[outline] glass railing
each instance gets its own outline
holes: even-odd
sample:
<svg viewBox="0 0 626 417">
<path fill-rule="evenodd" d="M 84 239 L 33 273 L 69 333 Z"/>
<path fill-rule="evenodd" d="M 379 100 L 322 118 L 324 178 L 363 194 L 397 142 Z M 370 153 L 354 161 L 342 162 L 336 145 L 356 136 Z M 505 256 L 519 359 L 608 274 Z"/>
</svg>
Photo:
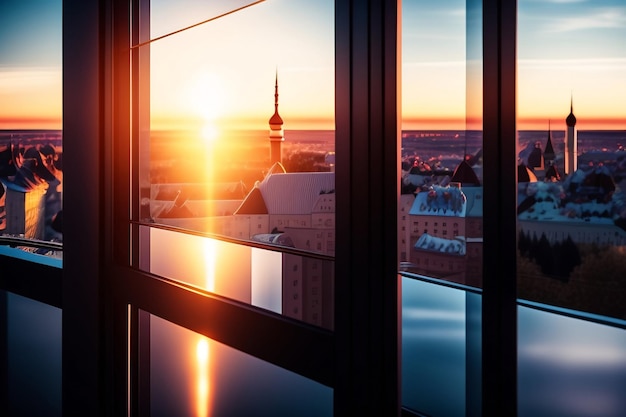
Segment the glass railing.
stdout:
<svg viewBox="0 0 626 417">
<path fill-rule="evenodd" d="M 518 416 L 523 417 L 599 416 L 616 417 L 626 415 L 626 399 L 622 393 L 626 382 L 626 321 L 522 300 L 518 301 Z M 402 407 L 424 415 L 443 417 L 480 415 L 481 393 L 481 312 L 482 296 L 479 290 L 444 281 L 402 272 Z"/>
<path fill-rule="evenodd" d="M 614 319 L 562 309 L 549 311 L 550 306 L 520 301 L 518 308 L 518 416 L 523 417 L 562 417 L 593 416 L 616 417 L 626 415 L 626 398 L 623 393 L 626 382 L 626 321 Z"/>
<path fill-rule="evenodd" d="M 150 406 L 150 416 L 190 415 L 199 416 L 291 416 L 314 417 L 331 416 L 333 407 L 333 392 L 331 388 L 220 343 L 153 315 L 149 315 L 149 352 L 139 360 L 149 362 L 149 389 L 139 391 L 150 397 L 139 399 Z"/>
<path fill-rule="evenodd" d="M 435 280 L 410 274 L 402 277 L 402 407 L 431 416 L 466 416 L 466 410 L 475 409 L 480 406 L 480 396 L 481 376 L 480 372 L 481 350 L 481 296 L 478 290 L 468 290 L 460 285 L 441 280 Z"/>
<path fill-rule="evenodd" d="M 284 235 L 280 233 L 257 235 L 259 240 L 240 240 L 191 232 L 160 225 L 140 226 L 141 235 L 147 247 L 143 252 L 141 268 L 151 273 L 188 284 L 196 288 L 274 312 L 301 321 L 331 330 L 334 326 L 334 257 L 320 253 L 295 249 L 290 240 L 281 240 Z M 317 240 L 311 235 L 310 241 Z"/>
<path fill-rule="evenodd" d="M 0 308 L 3 313 L 1 319 L 6 327 L 6 333 L 0 331 L 0 342 L 6 347 L 4 360 L 7 365 L 7 404 L 3 404 L 6 415 L 23 416 L 61 416 L 61 360 L 61 324 L 62 310 L 9 292 L 0 291 Z"/>
</svg>

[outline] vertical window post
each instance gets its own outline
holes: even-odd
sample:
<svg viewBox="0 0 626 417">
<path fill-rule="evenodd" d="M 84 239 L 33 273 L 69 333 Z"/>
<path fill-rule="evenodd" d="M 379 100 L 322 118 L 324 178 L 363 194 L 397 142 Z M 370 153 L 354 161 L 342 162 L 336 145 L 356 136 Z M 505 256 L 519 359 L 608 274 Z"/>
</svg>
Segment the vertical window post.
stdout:
<svg viewBox="0 0 626 417">
<path fill-rule="evenodd" d="M 335 297 L 336 307 L 336 357 L 335 416 L 346 416 L 365 411 L 372 414 L 390 416 L 399 415 L 400 406 L 399 335 L 400 318 L 398 297 L 399 291 L 397 237 L 397 206 L 399 199 L 399 106 L 398 102 L 399 60 L 399 2 L 395 0 L 345 1 L 336 1 L 336 129 L 337 248 L 336 252 L 337 284 Z"/>
<path fill-rule="evenodd" d="M 483 324 L 482 347 L 483 393 L 483 415 L 517 415 L 517 340 L 516 263 L 517 242 L 516 207 L 517 174 L 516 153 L 516 14 L 517 0 L 483 0 L 483 36 L 484 58 L 483 86 L 484 142 L 483 174 L 484 182 L 484 213 L 483 305 L 482 314 Z"/>
</svg>

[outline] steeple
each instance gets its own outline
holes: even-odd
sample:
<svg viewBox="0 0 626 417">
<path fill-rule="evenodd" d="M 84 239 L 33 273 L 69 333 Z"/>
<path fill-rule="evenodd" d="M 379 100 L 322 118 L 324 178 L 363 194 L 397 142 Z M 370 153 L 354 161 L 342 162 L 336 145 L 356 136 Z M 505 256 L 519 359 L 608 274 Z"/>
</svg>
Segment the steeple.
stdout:
<svg viewBox="0 0 626 417">
<path fill-rule="evenodd" d="M 545 162 L 546 160 L 545 166 L 550 166 L 551 164 L 547 162 L 549 161 L 554 161 L 555 159 L 555 154 L 551 138 L 551 131 L 550 120 L 549 123 L 548 136 L 543 156 Z"/>
<path fill-rule="evenodd" d="M 277 162 L 282 163 L 282 153 L 281 144 L 284 140 L 283 127 L 283 121 L 278 112 L 278 83 L 277 70 L 276 72 L 275 85 L 274 104 L 275 110 L 273 116 L 269 119 L 270 135 L 270 158 L 272 166 Z"/>
<path fill-rule="evenodd" d="M 573 113 L 573 96 L 571 97 L 570 108 L 570 112 L 566 119 L 566 123 L 568 127 L 574 127 L 576 123 L 576 118 Z"/>
<path fill-rule="evenodd" d="M 570 106 L 570 112 L 566 119 L 567 130 L 566 132 L 564 154 L 564 174 L 567 175 L 573 174 L 577 169 L 578 156 L 577 145 L 577 137 L 575 128 L 576 122 L 576 118 L 573 113 L 573 97 L 571 97 Z"/>
<path fill-rule="evenodd" d="M 278 84 L 277 73 L 276 71 L 275 86 L 275 95 L 274 93 L 275 101 L 274 105 L 275 109 L 273 116 L 269 119 L 270 129 L 274 130 L 278 130 L 282 129 L 283 121 L 278 112 L 278 96 L 279 98 L 278 89 Z"/>
</svg>

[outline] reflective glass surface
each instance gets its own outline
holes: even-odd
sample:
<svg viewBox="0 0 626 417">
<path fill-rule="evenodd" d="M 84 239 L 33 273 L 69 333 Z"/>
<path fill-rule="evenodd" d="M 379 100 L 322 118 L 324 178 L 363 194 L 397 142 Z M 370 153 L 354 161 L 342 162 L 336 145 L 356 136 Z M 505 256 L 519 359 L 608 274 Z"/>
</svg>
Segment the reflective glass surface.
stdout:
<svg viewBox="0 0 626 417">
<path fill-rule="evenodd" d="M 250 246 L 207 239 L 199 243 L 174 243 L 195 241 L 193 237 L 168 235 L 167 241 L 160 239 L 164 231 L 141 232 L 140 252 L 150 254 L 150 261 L 140 261 L 140 267 L 230 297 L 321 325 L 333 327 L 320 308 L 322 295 L 332 304 L 330 292 L 321 289 L 321 280 L 330 284 L 333 278 L 330 263 L 312 257 L 287 255 L 279 252 L 297 249 L 332 258 L 335 244 L 334 115 L 334 6 L 332 1 L 212 2 L 189 2 L 189 8 L 176 2 L 153 1 L 139 16 L 140 34 L 133 51 L 138 63 L 135 117 L 140 127 L 136 133 L 137 153 L 134 158 L 139 174 L 138 222 L 146 226 L 159 225 L 176 232 L 192 232 Z M 212 282 L 206 271 L 190 272 L 211 264 L 217 278 Z M 258 243 L 276 248 L 276 252 L 250 249 Z M 300 304 L 305 293 L 312 300 L 308 307 Z M 287 308 L 282 288 L 293 300 Z"/>
<path fill-rule="evenodd" d="M 407 271 L 478 287 L 482 285 L 482 64 L 482 26 L 480 1 L 453 0 L 442 2 L 412 0 L 402 2 L 402 124 L 401 197 L 399 205 L 399 228 L 398 239 L 401 270 Z"/>
<path fill-rule="evenodd" d="M 142 365 L 149 359 L 150 379 L 150 415 L 155 416 L 305 416 L 318 417 L 332 415 L 333 401 L 333 390 L 303 377 L 226 346 L 154 316 L 150 316 L 150 358 L 140 358 Z"/>
<path fill-rule="evenodd" d="M 13 0 L 3 2 L 0 8 L 0 91 L 0 245 L 10 245 L 26 251 L 62 259 L 62 193 L 63 173 L 62 118 L 62 25 L 60 0 L 46 1 L 39 0 L 26 2 Z"/>
<path fill-rule="evenodd" d="M 626 322 L 622 322 L 621 328 L 565 316 L 527 307 L 521 306 L 518 309 L 518 408 L 520 417 L 576 417 L 580 416 L 615 417 L 626 415 L 626 399 L 623 394 L 626 383 Z"/>
<path fill-rule="evenodd" d="M 464 289 L 482 286 L 483 189 L 482 180 L 482 1 L 451 0 L 440 2 L 408 0 L 402 2 L 402 89 L 401 195 L 398 208 L 399 228 L 398 232 L 399 268 L 405 275 L 402 280 L 402 406 L 428 415 L 441 416 L 466 416 L 466 410 L 479 415 L 481 403 L 481 297 Z M 457 288 L 443 286 L 449 281 L 462 285 Z"/>
<path fill-rule="evenodd" d="M 180 0 L 173 2 L 169 0 L 150 0 L 150 39 L 154 39 L 175 33 L 213 19 L 219 19 L 231 13 L 235 13 L 240 10 L 266 0 L 240 0 L 218 1 Z"/>
<path fill-rule="evenodd" d="M 8 416 L 61 416 L 61 310 L 11 293 L 0 291 L 0 306 L 6 306 L 2 319 L 6 321 L 7 372 L 8 382 Z"/>
<path fill-rule="evenodd" d="M 622 40 L 626 35 L 626 27 L 623 23 L 626 6 L 620 1 L 569 2 L 561 4 L 523 0 L 519 2 L 518 73 L 518 229 L 518 293 L 520 298 L 622 319 L 626 319 L 626 304 L 622 301 L 626 288 L 626 199 L 624 194 L 626 158 L 623 145 L 626 141 L 626 108 L 622 105 L 626 91 L 626 45 Z"/>
<path fill-rule="evenodd" d="M 480 408 L 481 318 L 481 295 L 457 289 L 406 277 L 402 279 L 402 406 L 432 416 L 466 416 L 466 410 L 479 414 Z"/>
<path fill-rule="evenodd" d="M 149 271 L 165 277 L 179 280 L 205 290 L 332 330 L 334 321 L 334 262 L 332 258 L 289 253 L 269 247 L 256 247 L 200 236 L 145 227 L 144 230 L 150 234 Z"/>
</svg>

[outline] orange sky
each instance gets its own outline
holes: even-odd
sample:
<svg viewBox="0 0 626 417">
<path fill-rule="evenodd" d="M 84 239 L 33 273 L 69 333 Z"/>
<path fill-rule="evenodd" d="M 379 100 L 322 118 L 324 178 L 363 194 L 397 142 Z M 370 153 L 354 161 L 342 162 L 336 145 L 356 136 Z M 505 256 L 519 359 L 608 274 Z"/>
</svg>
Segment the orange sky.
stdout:
<svg viewBox="0 0 626 417">
<path fill-rule="evenodd" d="M 181 127 L 226 129 L 233 128 L 265 129 L 274 109 L 274 79 L 277 72 L 279 81 L 279 110 L 287 129 L 334 129 L 334 6 L 332 1 L 274 0 L 263 2 L 206 24 L 154 42 L 151 46 L 151 128 Z M 592 56 L 594 49 L 582 49 L 589 57 L 555 53 L 549 59 L 540 44 L 525 45 L 541 32 L 541 27 L 532 26 L 532 35 L 525 35 L 524 28 L 530 25 L 527 9 L 523 9 L 520 18 L 518 74 L 518 129 L 546 129 L 549 122 L 554 130 L 565 129 L 564 123 L 572 97 L 579 129 L 626 129 L 626 49 L 622 48 L 623 56 L 615 56 L 621 49 L 605 47 L 607 42 L 615 44 L 615 38 L 607 39 L 601 52 Z M 420 12 L 413 15 L 412 3 L 403 7 L 402 92 L 403 129 L 474 129 L 476 124 L 466 122 L 481 117 L 480 74 L 468 78 L 467 37 L 464 11 L 446 14 L 443 6 L 416 0 Z M 0 129 L 61 128 L 62 112 L 61 69 L 50 65 L 26 65 L 12 66 L 0 57 Z M 193 22 L 187 16 L 160 4 L 152 9 L 154 37 Z M 595 21 L 574 27 L 584 34 Z M 563 36 L 565 40 L 577 35 L 573 28 Z M 238 6 L 248 2 L 240 0 Z"/>
<path fill-rule="evenodd" d="M 61 84 L 62 76 L 60 68 L 45 67 L 41 68 L 26 68 L 0 69 L 0 129 L 62 129 L 62 89 Z"/>
</svg>

